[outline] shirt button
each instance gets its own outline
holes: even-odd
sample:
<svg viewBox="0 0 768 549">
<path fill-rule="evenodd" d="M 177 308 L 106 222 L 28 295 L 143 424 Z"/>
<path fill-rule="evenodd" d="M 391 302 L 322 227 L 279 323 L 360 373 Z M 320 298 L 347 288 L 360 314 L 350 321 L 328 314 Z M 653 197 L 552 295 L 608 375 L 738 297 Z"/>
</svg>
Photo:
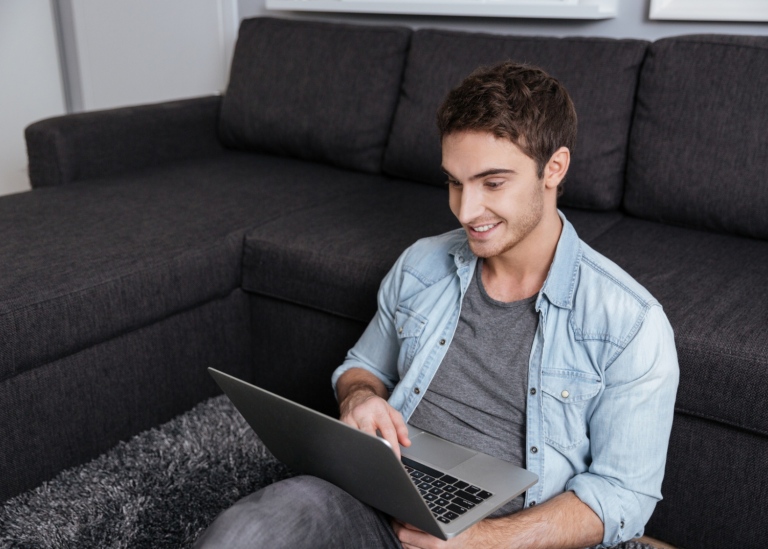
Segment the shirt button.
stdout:
<svg viewBox="0 0 768 549">
<path fill-rule="evenodd" d="M 620 527 L 623 529 L 625 525 L 624 521 L 622 520 L 620 523 Z"/>
<path fill-rule="evenodd" d="M 441 339 L 439 343 L 440 343 L 441 347 L 443 345 L 445 345 L 446 341 L 445 339 Z"/>
<path fill-rule="evenodd" d="M 531 395 L 535 395 L 536 393 L 536 388 L 531 388 L 530 393 Z"/>
<path fill-rule="evenodd" d="M 564 390 L 561 392 L 561 396 L 564 398 L 568 398 L 569 396 L 569 392 L 568 390 Z"/>
<path fill-rule="evenodd" d="M 538 452 L 538 448 L 535 446 L 534 446 L 530 448 L 531 453 L 536 454 Z"/>
<path fill-rule="evenodd" d="M 531 507 L 535 506 L 536 505 L 536 501 L 531 501 L 528 506 Z"/>
<path fill-rule="evenodd" d="M 418 395 L 419 393 L 420 395 L 420 390 L 417 386 L 415 389 L 414 387 L 414 393 Z"/>
</svg>

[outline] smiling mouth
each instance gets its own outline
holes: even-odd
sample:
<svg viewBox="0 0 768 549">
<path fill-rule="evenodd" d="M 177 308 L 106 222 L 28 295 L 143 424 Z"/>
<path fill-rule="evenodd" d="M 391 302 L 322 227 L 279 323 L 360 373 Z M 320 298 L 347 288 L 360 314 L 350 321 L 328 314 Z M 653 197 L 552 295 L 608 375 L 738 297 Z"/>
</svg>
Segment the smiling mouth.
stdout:
<svg viewBox="0 0 768 549">
<path fill-rule="evenodd" d="M 500 221 L 495 223 L 489 223 L 481 225 L 473 226 L 467 226 L 471 234 L 479 235 L 483 235 L 489 232 L 499 225 Z"/>
</svg>

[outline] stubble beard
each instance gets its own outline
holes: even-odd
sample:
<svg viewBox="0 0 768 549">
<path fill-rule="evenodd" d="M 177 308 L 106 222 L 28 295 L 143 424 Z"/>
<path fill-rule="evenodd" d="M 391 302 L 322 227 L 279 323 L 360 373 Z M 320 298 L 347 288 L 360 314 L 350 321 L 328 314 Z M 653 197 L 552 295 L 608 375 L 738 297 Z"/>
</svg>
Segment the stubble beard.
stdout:
<svg viewBox="0 0 768 549">
<path fill-rule="evenodd" d="M 536 189 L 530 198 L 529 205 L 524 215 L 520 217 L 512 228 L 512 232 L 504 235 L 504 240 L 497 243 L 489 243 L 491 246 L 485 246 L 469 240 L 470 249 L 476 257 L 486 259 L 502 255 L 515 247 L 527 237 L 539 224 L 543 218 L 544 204 L 544 191 L 543 186 L 540 181 L 536 186 Z M 506 225 L 508 220 L 503 220 Z"/>
</svg>

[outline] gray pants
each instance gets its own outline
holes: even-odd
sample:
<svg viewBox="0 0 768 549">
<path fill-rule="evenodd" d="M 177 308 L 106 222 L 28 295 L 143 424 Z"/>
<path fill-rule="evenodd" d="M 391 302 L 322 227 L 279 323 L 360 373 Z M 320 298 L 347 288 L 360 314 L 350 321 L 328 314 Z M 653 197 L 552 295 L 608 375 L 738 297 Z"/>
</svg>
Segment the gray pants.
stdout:
<svg viewBox="0 0 768 549">
<path fill-rule="evenodd" d="M 196 543 L 195 549 L 225 548 L 230 549 L 286 548 L 299 549 L 347 548 L 352 549 L 401 549 L 401 544 L 397 539 L 386 515 L 360 502 L 342 490 L 329 483 L 311 476 L 299 476 L 272 484 L 255 493 L 240 500 L 233 506 L 218 516 Z"/>
</svg>

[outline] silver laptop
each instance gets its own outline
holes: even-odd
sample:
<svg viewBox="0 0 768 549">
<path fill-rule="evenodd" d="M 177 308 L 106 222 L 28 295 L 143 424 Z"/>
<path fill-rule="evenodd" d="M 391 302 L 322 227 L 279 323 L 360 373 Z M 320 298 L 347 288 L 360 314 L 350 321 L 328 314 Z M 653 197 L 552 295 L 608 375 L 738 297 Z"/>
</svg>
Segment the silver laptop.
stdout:
<svg viewBox="0 0 768 549">
<path fill-rule="evenodd" d="M 429 433 L 409 427 L 410 448 L 401 447 L 402 461 L 397 459 L 388 442 L 381 438 L 372 436 L 332 418 L 209 367 L 210 373 L 272 454 L 295 472 L 316 476 L 332 483 L 369 505 L 444 540 L 455 536 L 522 493 L 537 482 L 538 478 L 535 474 L 506 462 L 447 441 Z"/>
</svg>

